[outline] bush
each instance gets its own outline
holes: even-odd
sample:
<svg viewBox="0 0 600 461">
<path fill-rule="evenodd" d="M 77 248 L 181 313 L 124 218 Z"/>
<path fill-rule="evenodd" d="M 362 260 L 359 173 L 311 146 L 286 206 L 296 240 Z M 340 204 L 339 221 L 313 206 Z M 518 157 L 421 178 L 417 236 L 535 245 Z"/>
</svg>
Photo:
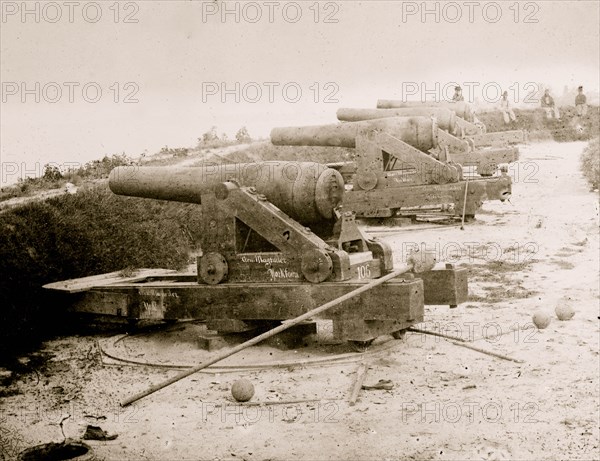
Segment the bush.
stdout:
<svg viewBox="0 0 600 461">
<path fill-rule="evenodd" d="M 50 182 L 57 181 L 63 178 L 63 176 L 58 166 L 49 164 L 44 165 L 44 170 L 43 179 Z"/>
<path fill-rule="evenodd" d="M 131 165 L 134 161 L 124 153 L 120 154 L 114 154 L 110 157 L 106 155 L 100 160 L 95 160 L 87 163 L 76 171 L 73 173 L 83 178 L 96 179 L 107 178 L 112 169 L 119 166 Z"/>
<path fill-rule="evenodd" d="M 199 137 L 199 142 L 203 143 L 204 144 L 209 144 L 216 141 L 219 141 L 219 138 L 217 134 L 217 127 L 213 125 L 210 130 L 204 133 L 200 139 Z"/>
<path fill-rule="evenodd" d="M 87 163 L 77 169 L 70 170 L 62 173 L 58 166 L 50 164 L 45 165 L 43 175 L 39 177 L 33 177 L 19 178 L 17 185 L 6 186 L 0 190 L 0 202 L 15 198 L 34 194 L 39 191 L 43 191 L 51 189 L 61 189 L 68 181 L 77 184 L 81 183 L 83 179 L 102 179 L 107 178 L 111 170 L 117 166 L 130 165 L 134 162 L 124 153 L 110 156 L 105 156 L 100 160 L 95 160 Z M 180 154 L 179 149 L 176 153 Z"/>
<path fill-rule="evenodd" d="M 597 137 L 590 141 L 588 145 L 584 150 L 581 156 L 581 169 L 585 178 L 593 189 L 600 189 L 600 138 Z"/>
<path fill-rule="evenodd" d="M 236 140 L 240 143 L 248 143 L 252 140 L 246 127 L 242 126 L 238 131 L 235 136 Z"/>
<path fill-rule="evenodd" d="M 52 293 L 41 288 L 45 283 L 121 270 L 129 267 L 180 268 L 187 264 L 190 248 L 194 245 L 186 229 L 200 229 L 200 208 L 196 205 L 115 196 L 104 185 L 72 195 L 68 194 L 42 202 L 35 202 L 0 214 L 0 350 L 26 345 L 34 339 L 40 339 L 61 331 L 65 304 L 52 304 Z"/>
<path fill-rule="evenodd" d="M 170 148 L 166 146 L 161 149 L 160 154 L 165 155 L 170 155 L 175 158 L 184 157 L 188 156 L 191 149 L 187 148 Z"/>
</svg>

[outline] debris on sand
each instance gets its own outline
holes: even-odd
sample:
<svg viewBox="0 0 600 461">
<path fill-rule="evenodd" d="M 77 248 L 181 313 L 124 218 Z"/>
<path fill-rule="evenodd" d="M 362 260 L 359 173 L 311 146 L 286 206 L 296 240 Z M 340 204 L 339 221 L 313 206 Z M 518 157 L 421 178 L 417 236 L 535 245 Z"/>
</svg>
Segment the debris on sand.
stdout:
<svg viewBox="0 0 600 461">
<path fill-rule="evenodd" d="M 98 426 L 88 425 L 85 434 L 83 435 L 83 439 L 88 440 L 94 440 L 107 441 L 116 439 L 119 436 L 116 434 L 108 435 L 108 433 Z"/>
</svg>

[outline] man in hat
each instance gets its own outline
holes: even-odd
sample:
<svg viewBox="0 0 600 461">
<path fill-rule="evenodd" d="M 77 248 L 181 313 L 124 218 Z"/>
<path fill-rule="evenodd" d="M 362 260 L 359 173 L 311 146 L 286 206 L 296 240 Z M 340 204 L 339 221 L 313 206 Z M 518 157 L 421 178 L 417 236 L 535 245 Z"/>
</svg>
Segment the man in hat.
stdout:
<svg viewBox="0 0 600 461">
<path fill-rule="evenodd" d="M 555 105 L 553 98 L 549 95 L 549 91 L 550 90 L 546 89 L 541 99 L 541 107 L 545 110 L 547 119 L 551 119 L 553 116 L 557 119 L 560 119 L 560 115 L 558 109 Z"/>
<path fill-rule="evenodd" d="M 455 86 L 455 92 L 452 98 L 452 101 L 455 102 L 464 101 L 464 98 L 462 94 L 462 88 L 459 86 Z"/>
<path fill-rule="evenodd" d="M 578 93 L 575 99 L 575 103 L 577 116 L 581 117 L 585 117 L 587 114 L 587 102 L 586 97 L 583 93 L 583 87 L 579 85 L 578 89 Z"/>
<path fill-rule="evenodd" d="M 501 98 L 500 103 L 500 109 L 503 115 L 504 120 L 505 124 L 509 124 L 511 122 L 516 122 L 516 117 L 512 108 L 510 107 L 508 97 L 508 92 L 504 91 Z"/>
</svg>

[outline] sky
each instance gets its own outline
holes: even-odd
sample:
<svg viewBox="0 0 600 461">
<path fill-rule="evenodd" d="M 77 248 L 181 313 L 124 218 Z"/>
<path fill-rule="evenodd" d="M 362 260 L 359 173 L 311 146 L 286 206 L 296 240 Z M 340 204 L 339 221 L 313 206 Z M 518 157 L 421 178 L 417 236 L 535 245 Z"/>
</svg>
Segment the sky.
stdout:
<svg viewBox="0 0 600 461">
<path fill-rule="evenodd" d="M 479 2 L 331 1 L 106 1 L 42 2 L 2 1 L 0 25 L 0 78 L 2 85 L 0 116 L 1 185 L 14 182 L 21 176 L 41 174 L 46 163 L 68 166 L 123 152 L 132 157 L 155 153 L 162 147 L 191 147 L 213 126 L 231 138 L 244 125 L 253 137 L 266 137 L 274 126 L 336 123 L 335 112 L 339 107 L 375 107 L 377 99 L 414 99 L 451 97 L 454 82 L 462 85 L 468 99 L 493 105 L 501 90 L 507 89 L 515 105 L 523 105 L 541 82 L 556 95 L 581 84 L 591 94 L 598 93 L 600 60 L 600 1 Z"/>
</svg>

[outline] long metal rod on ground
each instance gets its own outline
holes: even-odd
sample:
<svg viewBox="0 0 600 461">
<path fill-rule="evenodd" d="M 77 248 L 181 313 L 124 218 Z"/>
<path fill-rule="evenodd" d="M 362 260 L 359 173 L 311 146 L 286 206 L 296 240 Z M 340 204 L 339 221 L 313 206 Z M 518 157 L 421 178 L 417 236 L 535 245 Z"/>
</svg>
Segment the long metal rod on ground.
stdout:
<svg viewBox="0 0 600 461">
<path fill-rule="evenodd" d="M 505 360 L 510 361 L 517 363 L 525 363 L 523 360 L 517 359 L 501 354 L 484 349 L 468 344 L 466 340 L 459 338 L 439 333 L 421 329 L 413 327 L 407 329 L 408 331 L 420 333 L 441 337 L 448 340 L 451 343 L 455 345 L 464 347 L 484 354 L 495 357 Z"/>
<path fill-rule="evenodd" d="M 461 225 L 460 230 L 464 230 L 465 215 L 466 211 L 467 197 L 468 185 L 469 187 L 469 182 L 468 178 L 466 179 L 465 190 L 464 199 L 462 215 Z"/>
<path fill-rule="evenodd" d="M 287 400 L 273 401 L 251 402 L 230 402 L 215 404 L 215 407 L 224 407 L 233 405 L 246 406 L 260 406 L 283 405 L 288 405 L 304 403 L 320 402 L 324 401 L 329 402 L 344 400 L 341 398 L 315 398 L 311 399 L 303 399 Z"/>
<path fill-rule="evenodd" d="M 366 362 L 362 362 L 359 366 L 352 391 L 349 400 L 349 406 L 355 406 L 360 391 L 364 382 L 367 372 L 369 368 L 369 364 Z"/>
<path fill-rule="evenodd" d="M 465 342 L 466 340 L 462 338 L 432 331 L 418 328 L 414 327 L 409 327 L 406 331 L 412 332 L 431 335 L 441 337 L 446 339 L 455 340 L 461 342 Z"/>
<path fill-rule="evenodd" d="M 470 349 L 484 354 L 499 358 L 504 360 L 511 361 L 517 363 L 525 363 L 523 360 L 517 359 L 501 354 L 486 350 L 469 344 L 464 342 L 460 342 L 452 340 L 449 340 L 452 344 Z"/>
<path fill-rule="evenodd" d="M 303 321 L 320 314 L 344 302 L 411 270 L 412 266 L 406 264 L 401 267 L 384 276 L 347 293 L 319 307 L 309 311 L 293 319 L 287 321 L 281 325 L 249 340 L 229 350 L 218 354 L 213 358 L 187 371 L 180 373 L 172 378 L 151 387 L 146 390 L 127 399 L 122 402 L 120 406 L 124 407 L 193 374 L 242 350 L 259 343 L 264 340 L 277 334 Z"/>
</svg>

